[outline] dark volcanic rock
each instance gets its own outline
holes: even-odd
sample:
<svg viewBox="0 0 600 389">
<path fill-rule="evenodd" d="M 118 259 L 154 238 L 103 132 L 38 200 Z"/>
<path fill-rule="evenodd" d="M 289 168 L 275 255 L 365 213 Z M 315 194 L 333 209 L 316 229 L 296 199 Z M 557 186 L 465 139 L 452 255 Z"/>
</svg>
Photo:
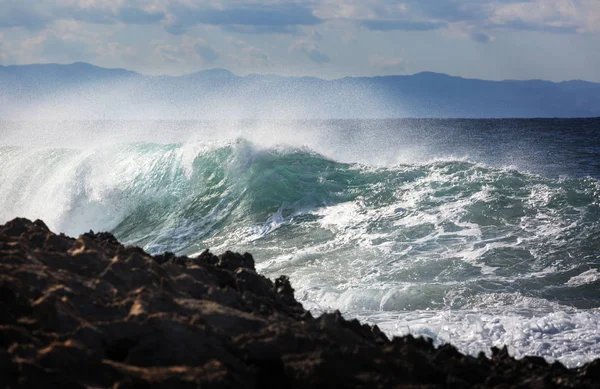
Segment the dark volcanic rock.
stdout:
<svg viewBox="0 0 600 389">
<path fill-rule="evenodd" d="M 599 386 L 598 361 L 577 370 L 569 370 L 558 364 L 549 365 L 541 358 L 512 359 L 505 350 L 494 350 L 493 358 L 464 356 L 450 345 L 435 349 L 429 341 L 409 337 L 389 339 L 377 328 L 346 320 L 336 311 L 314 319 L 295 299 L 288 277 L 280 277 L 274 283 L 256 273 L 252 255 L 227 252 L 218 257 L 206 251 L 196 258 L 179 257 L 171 253 L 152 257 L 139 248 L 122 246 L 111 234 L 89 232 L 75 239 L 50 232 L 43 222 L 16 219 L 0 227 L 0 387 L 13 388 L 223 388 L 288 387 L 292 388 L 359 387 L 379 388 L 402 387 L 511 387 L 534 388 Z"/>
</svg>

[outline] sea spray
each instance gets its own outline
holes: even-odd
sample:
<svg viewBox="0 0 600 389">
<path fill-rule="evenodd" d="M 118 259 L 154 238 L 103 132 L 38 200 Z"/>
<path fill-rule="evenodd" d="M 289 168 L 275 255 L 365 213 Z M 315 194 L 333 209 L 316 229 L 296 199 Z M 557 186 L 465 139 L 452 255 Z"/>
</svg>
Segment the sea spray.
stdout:
<svg viewBox="0 0 600 389">
<path fill-rule="evenodd" d="M 433 338 L 437 343 L 449 342 L 471 354 L 506 344 L 515 355 L 539 355 L 575 366 L 600 356 L 598 324 L 600 300 L 597 271 L 600 266 L 600 183 L 591 158 L 565 146 L 562 165 L 544 172 L 537 148 L 530 149 L 531 160 L 524 159 L 519 140 L 491 146 L 512 150 L 512 165 L 495 158 L 455 157 L 461 154 L 457 143 L 448 142 L 448 151 L 436 146 L 440 140 L 423 135 L 414 155 L 409 154 L 392 139 L 386 144 L 383 135 L 361 141 L 356 128 L 346 136 L 355 140 L 344 143 L 344 134 L 327 127 L 318 131 L 282 136 L 288 143 L 263 137 L 268 131 L 215 133 L 212 140 L 207 131 L 184 131 L 186 140 L 174 142 L 183 132 L 167 133 L 156 143 L 127 133 L 109 143 L 78 145 L 86 138 L 69 140 L 69 144 L 27 147 L 14 142 L 0 147 L 0 219 L 4 221 L 16 216 L 45 219 L 50 228 L 73 235 L 89 230 L 110 230 L 123 242 L 140 245 L 152 253 L 171 251 L 182 254 L 196 254 L 208 247 L 217 252 L 229 249 L 253 252 L 260 272 L 272 278 L 285 274 L 291 277 L 298 299 L 315 312 L 338 309 L 348 316 L 379 324 L 389 334 L 413 333 Z M 406 131 L 399 131 L 397 138 L 411 140 Z M 566 144 L 559 135 L 552 145 Z M 479 141 L 462 135 L 466 143 Z"/>
</svg>

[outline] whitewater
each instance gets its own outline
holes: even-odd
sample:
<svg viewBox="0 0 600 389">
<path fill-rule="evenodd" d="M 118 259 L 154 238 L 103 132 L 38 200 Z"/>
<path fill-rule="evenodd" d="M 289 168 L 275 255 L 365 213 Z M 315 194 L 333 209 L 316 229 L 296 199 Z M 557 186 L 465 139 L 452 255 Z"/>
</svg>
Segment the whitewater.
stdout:
<svg viewBox="0 0 600 389">
<path fill-rule="evenodd" d="M 314 313 L 339 309 L 344 315 L 377 325 L 390 336 L 410 334 L 432 338 L 436 344 L 449 343 L 468 354 L 490 353 L 490 347 L 506 345 L 513 356 L 536 355 L 574 367 L 600 357 L 600 121 L 592 120 L 430 120 L 261 122 L 57 122 L 3 123 L 0 150 L 0 223 L 18 216 L 44 220 L 51 229 L 74 236 L 92 229 L 110 231 L 124 243 L 138 245 L 151 253 L 170 252 L 194 256 L 208 248 L 217 253 L 227 250 L 252 252 L 259 272 L 271 278 L 284 274 L 290 277 L 297 299 Z"/>
</svg>

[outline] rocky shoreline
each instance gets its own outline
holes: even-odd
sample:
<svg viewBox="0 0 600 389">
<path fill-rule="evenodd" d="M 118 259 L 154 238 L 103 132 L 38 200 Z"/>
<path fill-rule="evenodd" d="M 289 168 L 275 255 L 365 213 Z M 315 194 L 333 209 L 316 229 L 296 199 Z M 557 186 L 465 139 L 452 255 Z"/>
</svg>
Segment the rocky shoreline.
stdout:
<svg viewBox="0 0 600 389">
<path fill-rule="evenodd" d="M 0 388 L 270 388 L 287 387 L 291 388 L 496 387 L 548 388 L 553 387 L 600 387 L 600 359 L 581 368 L 569 370 L 559 363 L 549 364 L 539 357 L 511 358 L 506 349 L 494 349 L 492 358 L 465 356 L 449 345 L 435 349 L 429 341 L 410 337 L 389 339 L 377 328 L 346 320 L 337 311 L 315 318 L 296 301 L 289 281 L 284 275 L 273 282 L 256 273 L 252 255 L 227 252 L 218 256 L 207 251 L 195 258 L 180 257 L 167 253 L 153 257 L 137 247 L 124 247 L 109 233 L 86 233 L 76 239 L 52 233 L 41 220 L 15 219 L 0 227 Z"/>
</svg>

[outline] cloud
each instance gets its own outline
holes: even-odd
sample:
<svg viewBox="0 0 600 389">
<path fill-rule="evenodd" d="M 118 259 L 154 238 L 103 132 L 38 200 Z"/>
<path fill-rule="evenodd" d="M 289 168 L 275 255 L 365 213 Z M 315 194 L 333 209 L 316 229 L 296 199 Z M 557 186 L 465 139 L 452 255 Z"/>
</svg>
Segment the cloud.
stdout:
<svg viewBox="0 0 600 389">
<path fill-rule="evenodd" d="M 174 45 L 166 44 L 162 42 L 154 42 L 154 47 L 153 52 L 154 56 L 158 58 L 161 62 L 175 64 L 181 61 L 182 57 L 184 57 L 184 54 L 180 47 Z"/>
<path fill-rule="evenodd" d="M 468 57 L 468 50 L 474 50 L 484 60 L 502 47 L 516 37 L 527 43 L 519 47 L 551 47 L 556 41 L 557 51 L 581 55 L 572 67 L 585 70 L 587 79 L 599 65 L 593 48 L 600 34 L 600 0 L 315 0 L 215 0 L 211 2 L 192 0 L 0 0 L 0 60 L 5 63 L 23 63 L 65 61 L 99 61 L 101 65 L 134 68 L 139 71 L 177 74 L 194 70 L 207 64 L 236 68 L 239 73 L 268 70 L 274 72 L 319 75 L 352 75 L 379 70 L 403 71 L 407 63 L 394 56 L 397 40 L 404 35 L 407 53 L 421 45 L 420 36 L 433 50 L 420 51 L 419 61 L 411 64 L 411 70 L 431 69 L 459 74 L 464 67 L 450 63 Z M 431 58 L 453 39 L 466 40 L 457 46 L 456 59 L 450 58 L 448 66 Z M 487 71 L 469 65 L 475 75 L 482 77 Z M 538 63 L 533 53 L 530 58 L 523 57 L 522 62 Z M 496 74 L 510 71 L 485 65 Z M 327 37 L 323 40 L 311 30 L 318 30 Z M 229 35 L 243 43 L 227 42 Z M 485 51 L 477 50 L 482 44 L 489 44 Z M 557 73 L 571 69 L 566 64 L 563 71 L 557 65 Z M 577 43 L 569 47 L 570 34 Z M 515 73 L 528 66 L 515 66 Z M 416 37 L 414 44 L 407 40 Z"/>
<path fill-rule="evenodd" d="M 379 70 L 390 70 L 403 71 L 406 69 L 407 61 L 399 57 L 375 56 L 370 56 L 369 59 L 369 64 Z"/>
<path fill-rule="evenodd" d="M 255 31 L 268 32 L 280 32 L 285 31 L 291 26 L 319 24 L 323 21 L 314 15 L 311 8 L 292 3 L 257 4 L 221 9 L 202 7 L 191 7 L 187 5 L 177 3 L 169 6 L 168 10 L 170 18 L 166 29 L 172 33 L 179 34 L 186 31 L 189 27 L 203 24 L 221 26 L 244 26 L 256 29 Z"/>
<path fill-rule="evenodd" d="M 22 50 L 20 54 L 22 56 L 38 58 L 43 58 L 47 62 L 60 62 L 58 63 L 85 61 L 95 58 L 98 54 L 88 43 L 85 39 L 75 39 L 59 35 L 54 31 L 50 31 L 42 34 L 33 38 L 23 41 L 20 46 Z"/>
<path fill-rule="evenodd" d="M 319 49 L 318 45 L 314 42 L 303 40 L 298 40 L 289 47 L 288 52 L 292 53 L 295 52 L 299 52 L 304 54 L 312 61 L 318 64 L 323 64 L 329 62 L 330 60 L 329 56 L 328 56 Z"/>
<path fill-rule="evenodd" d="M 34 3 L 26 0 L 22 1 L 14 0 L 7 0 L 0 4 L 0 28 L 5 28 L 22 27 L 33 30 L 43 28 L 51 19 L 50 15 L 36 7 Z"/>
<path fill-rule="evenodd" d="M 482 32 L 474 32 L 470 34 L 470 37 L 475 41 L 481 43 L 487 43 L 491 41 L 491 37 L 488 35 Z"/>
<path fill-rule="evenodd" d="M 315 14 L 328 22 L 335 20 L 346 20 L 354 22 L 370 31 L 418 31 L 445 30 L 457 23 L 466 33 L 453 35 L 483 43 L 491 41 L 493 31 L 539 31 L 566 34 L 576 34 L 600 32 L 600 8 L 597 0 L 444 0 L 437 1 L 406 0 L 401 3 L 372 0 L 321 0 L 315 4 Z"/>
<path fill-rule="evenodd" d="M 239 57 L 242 65 L 246 67 L 262 68 L 266 68 L 272 66 L 268 56 L 261 50 L 253 46 L 250 46 L 243 49 L 242 52 L 243 56 Z"/>
<path fill-rule="evenodd" d="M 378 1 L 374 0 L 321 0 L 314 3 L 315 10 L 314 11 L 315 15 L 322 19 L 330 21 L 333 20 L 357 20 L 366 19 L 375 20 L 388 19 L 392 20 L 396 19 L 400 19 L 406 15 L 407 9 L 405 2 Z"/>
<path fill-rule="evenodd" d="M 540 31 L 563 34 L 574 34 L 578 32 L 580 28 L 576 25 L 569 25 L 565 24 L 563 25 L 539 23 L 532 23 L 522 20 L 514 19 L 516 20 L 511 20 L 500 23 L 492 27 L 505 30 L 528 31 Z"/>
<path fill-rule="evenodd" d="M 214 63 L 220 56 L 219 52 L 211 46 L 202 38 L 197 38 L 183 37 L 179 43 L 177 44 L 166 43 L 162 41 L 153 41 L 153 52 L 154 56 L 159 58 L 160 61 L 168 63 L 184 63 L 188 61 L 197 61 L 205 65 Z"/>
<path fill-rule="evenodd" d="M 267 54 L 260 49 L 247 43 L 248 42 L 231 37 L 226 37 L 226 40 L 232 44 L 236 48 L 235 53 L 231 56 L 237 64 L 245 68 L 257 69 L 264 68 L 268 68 L 272 66 L 272 64 Z"/>
<path fill-rule="evenodd" d="M 437 1 L 407 0 L 396 2 L 381 0 L 314 0 L 303 2 L 276 0 L 219 0 L 212 3 L 186 0 L 57 0 L 53 2 L 33 0 L 2 0 L 0 4 L 0 28 L 22 28 L 35 31 L 43 29 L 57 21 L 72 20 L 93 24 L 162 25 L 171 34 L 182 35 L 190 28 L 199 25 L 219 26 L 226 30 L 238 33 L 267 34 L 296 34 L 299 26 L 309 26 L 343 21 L 355 23 L 370 31 L 426 31 L 443 29 L 454 23 L 466 23 L 470 29 L 488 35 L 490 30 L 535 31 L 584 34 L 600 32 L 600 8 L 597 0 L 442 0 Z M 466 35 L 479 42 L 484 40 L 483 35 Z"/>
<path fill-rule="evenodd" d="M 58 21 L 53 23 L 51 27 L 40 30 L 27 36 L 23 39 L 10 41 L 10 56 L 16 63 L 47 62 L 64 62 L 87 61 L 92 60 L 98 56 L 96 49 L 101 44 L 104 35 L 88 31 L 82 22 L 72 21 Z"/>
<path fill-rule="evenodd" d="M 162 12 L 149 12 L 138 8 L 130 7 L 123 7 L 118 10 L 116 15 L 121 22 L 128 24 L 152 24 L 157 23 L 161 21 L 167 16 Z"/>
<path fill-rule="evenodd" d="M 485 19 L 490 11 L 490 4 L 499 1 L 489 0 L 446 0 L 434 2 L 430 1 L 408 0 L 407 11 L 414 17 L 420 17 L 429 20 L 443 21 L 448 23 L 461 22 L 465 22 L 476 23 Z M 498 0 L 501 1 L 512 1 L 510 0 Z"/>
<path fill-rule="evenodd" d="M 323 64 L 329 62 L 330 60 L 329 56 L 328 56 L 318 49 L 314 48 L 309 48 L 311 49 L 305 49 L 304 52 L 309 59 L 314 62 L 319 64 Z"/>
<path fill-rule="evenodd" d="M 57 8 L 53 13 L 53 20 L 73 20 L 93 24 L 104 24 L 108 25 L 117 23 L 117 19 L 113 11 L 109 9 L 93 6 L 91 7 L 67 7 Z"/>
<path fill-rule="evenodd" d="M 446 20 L 429 16 L 420 8 L 424 2 L 416 2 L 412 0 L 400 2 L 365 0 L 322 0 L 316 4 L 314 13 L 329 24 L 334 23 L 339 26 L 341 22 L 348 22 L 362 27 L 370 31 L 423 31 L 436 30 L 444 27 L 448 24 Z M 442 1 L 436 1 L 435 6 L 440 5 Z"/>
<path fill-rule="evenodd" d="M 101 56 L 106 57 L 114 57 L 118 58 L 124 56 L 133 56 L 138 52 L 131 46 L 123 45 L 117 42 L 110 42 L 100 46 L 96 49 L 96 53 Z"/>
<path fill-rule="evenodd" d="M 329 56 L 322 52 L 319 46 L 319 42 L 322 38 L 321 34 L 317 31 L 313 30 L 308 36 L 303 39 L 296 40 L 293 44 L 289 46 L 288 51 L 290 53 L 297 52 L 302 53 L 308 57 L 312 61 L 318 64 L 324 64 L 329 62 L 330 60 Z"/>
<path fill-rule="evenodd" d="M 455 22 L 447 24 L 449 25 L 443 29 L 442 29 L 441 33 L 446 36 L 457 39 L 471 40 L 478 43 L 483 44 L 491 42 L 495 40 L 495 36 L 490 33 L 484 31 L 482 28 L 466 22 Z"/>
<path fill-rule="evenodd" d="M 165 13 L 158 11 L 148 11 L 140 7 L 129 6 L 123 1 L 118 2 L 124 6 L 117 6 L 108 2 L 89 1 L 81 2 L 65 0 L 53 2 L 47 2 L 28 0 L 6 0 L 0 3 L 0 28 L 11 28 L 18 27 L 33 30 L 42 29 L 58 21 L 79 21 L 92 24 L 113 24 L 121 22 L 127 24 L 149 24 L 158 23 L 165 18 Z"/>
<path fill-rule="evenodd" d="M 600 10 L 597 0 L 532 0 L 530 1 L 517 1 L 494 4 L 492 13 L 489 18 L 490 24 L 495 27 L 516 30 L 525 30 L 546 31 L 556 33 L 587 33 L 600 31 Z"/>
<path fill-rule="evenodd" d="M 264 26 L 260 25 L 256 26 L 244 25 L 227 25 L 222 27 L 223 29 L 229 31 L 242 34 L 293 34 L 298 32 L 298 26 L 294 25 L 274 25 Z"/>
<path fill-rule="evenodd" d="M 219 57 L 219 56 L 218 52 L 211 47 L 206 44 L 197 44 L 196 47 L 196 51 L 201 58 L 203 59 L 205 63 L 212 63 L 216 61 Z"/>
<path fill-rule="evenodd" d="M 389 31 L 393 30 L 414 31 L 420 31 L 435 30 L 447 25 L 447 22 L 429 21 L 398 20 L 361 20 L 359 23 L 367 29 L 377 31 Z"/>
<path fill-rule="evenodd" d="M 84 40 L 66 40 L 54 35 L 49 35 L 40 47 L 39 55 L 44 58 L 50 59 L 54 62 L 69 62 L 88 61 L 98 55 Z"/>
</svg>

